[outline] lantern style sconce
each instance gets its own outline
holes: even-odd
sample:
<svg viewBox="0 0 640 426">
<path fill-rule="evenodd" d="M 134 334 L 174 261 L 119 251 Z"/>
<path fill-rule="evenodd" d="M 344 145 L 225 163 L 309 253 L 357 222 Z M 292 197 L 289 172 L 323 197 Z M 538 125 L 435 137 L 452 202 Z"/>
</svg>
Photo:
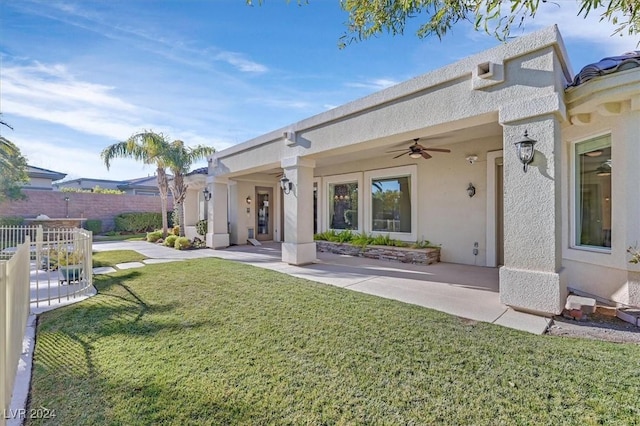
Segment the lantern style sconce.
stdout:
<svg viewBox="0 0 640 426">
<path fill-rule="evenodd" d="M 208 202 L 209 201 L 211 200 L 212 195 L 208 188 L 205 188 L 203 191 L 204 200 Z"/>
<path fill-rule="evenodd" d="M 476 194 L 476 190 L 475 186 L 471 183 L 469 183 L 469 185 L 466 190 L 469 197 L 471 198 Z"/>
<path fill-rule="evenodd" d="M 528 137 L 528 132 L 525 130 L 523 139 L 515 143 L 519 160 L 522 162 L 524 172 L 527 173 L 528 165 L 533 161 L 535 152 L 534 145 L 538 142 Z"/>
<path fill-rule="evenodd" d="M 293 184 L 284 174 L 280 181 L 280 185 L 282 189 L 285 194 L 289 194 L 293 188 Z"/>
<path fill-rule="evenodd" d="M 247 204 L 250 205 L 252 201 L 250 196 L 247 196 L 245 201 L 246 201 Z"/>
</svg>

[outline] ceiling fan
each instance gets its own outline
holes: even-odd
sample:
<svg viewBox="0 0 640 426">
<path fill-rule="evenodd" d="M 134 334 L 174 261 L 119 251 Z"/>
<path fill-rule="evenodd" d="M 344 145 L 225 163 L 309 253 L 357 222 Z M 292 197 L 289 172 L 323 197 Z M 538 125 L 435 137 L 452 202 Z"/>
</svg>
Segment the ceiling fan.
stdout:
<svg viewBox="0 0 640 426">
<path fill-rule="evenodd" d="M 440 148 L 428 148 L 421 145 L 418 142 L 420 138 L 414 138 L 414 143 L 407 148 L 399 150 L 388 151 L 388 153 L 398 152 L 402 152 L 402 153 L 392 158 L 396 159 L 404 155 L 408 155 L 412 158 L 416 159 L 421 157 L 425 159 L 433 158 L 427 151 L 439 152 L 443 152 L 447 153 L 452 152 L 448 149 Z"/>
</svg>

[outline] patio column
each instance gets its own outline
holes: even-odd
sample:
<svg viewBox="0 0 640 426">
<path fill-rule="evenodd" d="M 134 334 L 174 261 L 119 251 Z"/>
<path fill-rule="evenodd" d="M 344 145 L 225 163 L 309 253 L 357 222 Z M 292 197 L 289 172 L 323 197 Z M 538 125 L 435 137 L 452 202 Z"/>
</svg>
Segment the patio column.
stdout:
<svg viewBox="0 0 640 426">
<path fill-rule="evenodd" d="M 207 187 L 211 194 L 211 198 L 208 210 L 208 229 L 206 239 L 206 246 L 214 249 L 221 248 L 225 248 L 229 246 L 228 220 L 228 183 L 227 179 L 214 176 L 207 177 Z"/>
<path fill-rule="evenodd" d="M 617 142 L 624 140 L 624 144 L 618 144 L 612 153 L 612 158 L 615 169 L 613 176 L 613 193 L 612 197 L 615 207 L 623 211 L 622 215 L 614 217 L 612 242 L 613 240 L 612 257 L 624 260 L 624 264 L 627 270 L 627 277 L 626 284 L 628 291 L 628 299 L 625 303 L 636 306 L 640 306 L 640 270 L 637 265 L 627 263 L 630 257 L 625 250 L 630 247 L 640 247 L 638 238 L 640 234 L 640 199 L 638 195 L 638 182 L 640 182 L 640 169 L 637 165 L 637 160 L 640 156 L 640 146 L 637 142 L 637 136 L 640 132 L 640 96 L 636 96 L 631 103 L 631 110 L 627 119 L 620 120 L 613 136 Z M 623 244 L 616 243 L 619 233 L 622 234 Z M 624 148 L 617 149 L 620 145 Z"/>
<path fill-rule="evenodd" d="M 313 203 L 313 172 L 315 165 L 315 161 L 297 157 L 281 159 L 281 165 L 285 175 L 293 185 L 291 191 L 286 195 L 283 191 L 284 201 L 284 218 L 285 240 L 282 246 L 282 261 L 290 264 L 297 265 L 309 264 L 316 260 L 316 245 L 313 238 L 313 222 L 314 218 Z"/>
<path fill-rule="evenodd" d="M 557 93 L 549 96 L 508 105 L 500 109 L 500 122 L 503 126 L 504 164 L 504 265 L 500 270 L 500 296 L 503 303 L 516 309 L 549 314 L 561 314 L 566 298 L 566 279 L 562 273 L 561 194 L 561 161 L 564 148 L 562 144 L 560 122 L 564 108 L 561 98 Z M 525 173 L 513 144 L 523 138 L 526 129 L 530 138 L 536 140 L 534 159 Z"/>
</svg>

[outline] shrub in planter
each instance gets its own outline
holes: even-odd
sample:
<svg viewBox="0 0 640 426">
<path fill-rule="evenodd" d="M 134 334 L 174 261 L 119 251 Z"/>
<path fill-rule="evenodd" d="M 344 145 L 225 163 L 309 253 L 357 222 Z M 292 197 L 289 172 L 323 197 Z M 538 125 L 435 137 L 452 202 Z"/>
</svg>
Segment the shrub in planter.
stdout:
<svg viewBox="0 0 640 426">
<path fill-rule="evenodd" d="M 168 247 L 174 247 L 175 245 L 175 241 L 177 240 L 178 236 L 174 235 L 168 235 L 164 242 L 164 245 Z"/>
<path fill-rule="evenodd" d="M 162 231 L 157 230 L 159 231 L 148 232 L 146 236 L 146 240 L 149 242 L 156 242 L 162 238 Z"/>
<path fill-rule="evenodd" d="M 208 221 L 206 220 L 201 220 L 196 223 L 196 232 L 200 235 L 204 236 L 207 234 L 208 228 Z"/>
<path fill-rule="evenodd" d="M 187 249 L 191 247 L 191 243 L 188 238 L 184 237 L 179 237 L 175 239 L 174 248 L 178 249 L 179 250 L 183 250 Z"/>
</svg>

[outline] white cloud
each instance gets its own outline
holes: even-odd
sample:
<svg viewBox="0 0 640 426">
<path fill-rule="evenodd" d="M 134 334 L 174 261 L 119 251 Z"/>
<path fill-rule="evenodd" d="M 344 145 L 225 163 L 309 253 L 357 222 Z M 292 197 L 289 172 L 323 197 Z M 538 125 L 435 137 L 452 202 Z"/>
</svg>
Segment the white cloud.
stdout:
<svg viewBox="0 0 640 426">
<path fill-rule="evenodd" d="M 267 67 L 261 64 L 252 61 L 245 58 L 243 54 L 232 52 L 227 52 L 219 52 L 215 57 L 217 59 L 228 63 L 232 65 L 242 72 L 260 73 L 264 73 L 268 71 Z"/>
<path fill-rule="evenodd" d="M 39 63 L 23 66 L 6 65 L 3 70 L 3 108 L 19 116 L 60 124 L 83 133 L 113 137 L 126 137 L 141 125 L 134 117 L 142 110 L 112 94 L 115 88 L 78 80 L 62 65 L 58 64 L 49 66 Z"/>
<path fill-rule="evenodd" d="M 364 88 L 375 91 L 381 90 L 395 85 L 400 82 L 390 79 L 380 78 L 378 79 L 370 79 L 363 82 L 352 82 L 344 84 L 348 87 L 360 88 Z"/>
</svg>

